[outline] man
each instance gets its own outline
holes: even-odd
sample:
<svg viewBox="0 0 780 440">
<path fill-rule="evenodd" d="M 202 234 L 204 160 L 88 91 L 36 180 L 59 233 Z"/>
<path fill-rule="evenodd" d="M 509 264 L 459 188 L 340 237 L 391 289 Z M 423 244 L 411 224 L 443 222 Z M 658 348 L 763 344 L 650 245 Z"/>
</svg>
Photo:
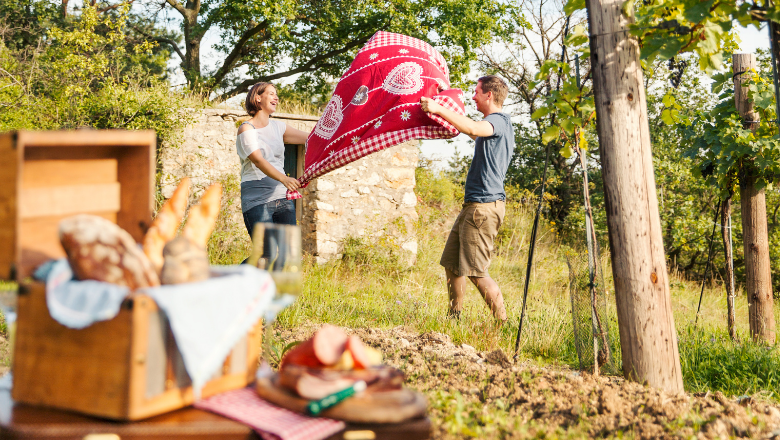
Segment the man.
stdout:
<svg viewBox="0 0 780 440">
<path fill-rule="evenodd" d="M 464 204 L 447 240 L 440 263 L 445 268 L 449 298 L 449 316 L 459 317 L 463 304 L 463 297 L 466 285 L 466 276 L 475 285 L 497 320 L 506 321 L 507 317 L 500 288 L 488 273 L 494 241 L 505 214 L 505 201 L 504 180 L 515 147 L 513 127 L 509 115 L 503 112 L 503 103 L 508 93 L 508 86 L 500 77 L 490 75 L 479 78 L 473 99 L 477 108 L 484 116 L 483 121 L 476 121 L 446 109 L 431 99 L 423 97 L 421 103 L 423 111 L 438 115 L 447 120 L 461 132 L 466 134 L 476 141 L 474 156 L 466 179 Z"/>
</svg>

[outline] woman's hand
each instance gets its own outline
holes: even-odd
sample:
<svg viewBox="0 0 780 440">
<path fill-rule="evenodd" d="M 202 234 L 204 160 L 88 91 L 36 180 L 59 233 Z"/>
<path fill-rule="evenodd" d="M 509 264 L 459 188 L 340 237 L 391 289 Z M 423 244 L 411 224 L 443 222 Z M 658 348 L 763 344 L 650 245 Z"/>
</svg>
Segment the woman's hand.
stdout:
<svg viewBox="0 0 780 440">
<path fill-rule="evenodd" d="M 280 181 L 289 191 L 295 191 L 299 189 L 300 187 L 300 182 L 296 179 L 292 177 L 288 176 L 284 176 Z"/>
</svg>

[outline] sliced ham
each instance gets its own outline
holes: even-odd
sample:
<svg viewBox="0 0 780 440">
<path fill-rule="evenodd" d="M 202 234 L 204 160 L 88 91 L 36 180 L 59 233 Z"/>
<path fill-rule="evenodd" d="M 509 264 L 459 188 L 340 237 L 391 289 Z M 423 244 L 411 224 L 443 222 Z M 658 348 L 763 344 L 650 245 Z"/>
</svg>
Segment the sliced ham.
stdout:
<svg viewBox="0 0 780 440">
<path fill-rule="evenodd" d="M 289 364 L 314 368 L 334 365 L 340 360 L 346 348 L 348 337 L 341 328 L 326 324 L 322 327 L 309 339 L 303 342 L 288 352 L 282 361 L 282 368 Z"/>
<path fill-rule="evenodd" d="M 405 378 L 401 371 L 389 366 L 375 367 L 359 370 L 351 370 L 347 371 L 326 369 L 310 368 L 287 364 L 279 373 L 279 385 L 292 391 L 304 398 L 313 400 L 320 399 L 349 386 L 360 380 L 366 382 L 369 392 L 375 392 L 401 389 Z"/>
<path fill-rule="evenodd" d="M 281 386 L 293 391 L 301 397 L 311 400 L 319 400 L 348 387 L 354 384 L 356 380 L 344 377 L 338 378 L 325 379 L 309 372 L 295 368 L 287 368 L 279 373 L 279 381 Z"/>
</svg>

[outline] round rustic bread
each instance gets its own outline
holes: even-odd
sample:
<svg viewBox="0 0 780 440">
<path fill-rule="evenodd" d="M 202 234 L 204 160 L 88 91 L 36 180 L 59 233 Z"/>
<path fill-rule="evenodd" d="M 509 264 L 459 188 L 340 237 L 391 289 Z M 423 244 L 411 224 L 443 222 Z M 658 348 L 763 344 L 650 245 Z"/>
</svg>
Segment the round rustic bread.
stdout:
<svg viewBox="0 0 780 440">
<path fill-rule="evenodd" d="M 160 282 L 157 274 L 148 258 L 137 245 L 129 233 L 110 221 L 98 216 L 84 214 L 66 218 L 59 223 L 59 237 L 76 278 L 80 280 L 96 280 L 126 286 L 132 290 L 148 287 L 158 286 Z"/>
<path fill-rule="evenodd" d="M 164 262 L 160 277 L 162 284 L 177 284 L 202 281 L 208 279 L 210 269 L 207 251 L 184 236 L 180 236 L 175 238 L 166 244 L 163 251 Z"/>
</svg>

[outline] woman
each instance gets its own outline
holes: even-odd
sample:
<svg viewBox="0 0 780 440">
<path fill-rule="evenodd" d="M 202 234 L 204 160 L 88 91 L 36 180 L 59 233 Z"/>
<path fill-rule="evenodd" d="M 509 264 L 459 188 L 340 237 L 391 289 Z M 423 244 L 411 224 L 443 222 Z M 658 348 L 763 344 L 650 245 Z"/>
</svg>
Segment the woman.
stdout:
<svg viewBox="0 0 780 440">
<path fill-rule="evenodd" d="M 242 168 L 241 175 L 241 199 L 244 222 L 251 238 L 254 224 L 258 222 L 274 223 L 296 225 L 295 201 L 286 199 L 286 190 L 297 190 L 301 184 L 294 178 L 284 174 L 284 144 L 305 144 L 308 134 L 294 128 L 279 120 L 271 120 L 270 115 L 274 113 L 279 100 L 274 86 L 270 83 L 262 82 L 251 87 L 246 98 L 246 110 L 252 118 L 239 126 L 236 145 Z"/>
</svg>

